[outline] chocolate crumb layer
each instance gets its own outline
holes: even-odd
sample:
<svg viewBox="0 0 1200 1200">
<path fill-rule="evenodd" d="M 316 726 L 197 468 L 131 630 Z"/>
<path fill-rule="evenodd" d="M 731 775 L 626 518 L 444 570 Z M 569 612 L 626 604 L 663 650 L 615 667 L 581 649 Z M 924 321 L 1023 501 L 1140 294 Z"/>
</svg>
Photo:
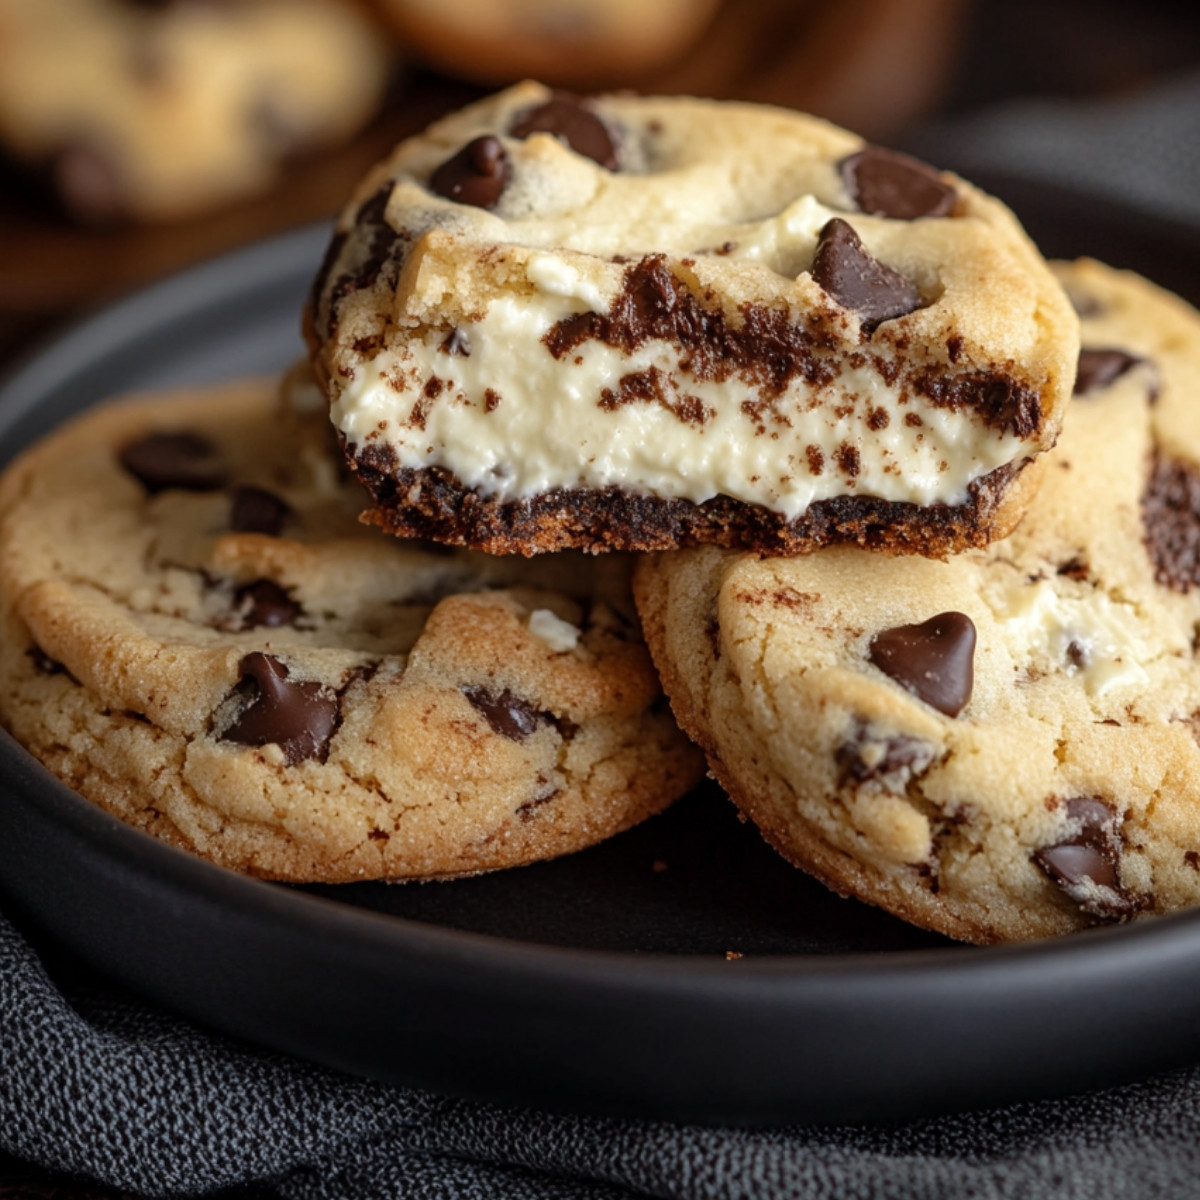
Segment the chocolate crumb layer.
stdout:
<svg viewBox="0 0 1200 1200">
<path fill-rule="evenodd" d="M 698 505 L 685 500 L 633 494 L 614 487 L 599 490 L 559 489 L 521 501 L 498 502 L 479 495 L 439 468 L 397 468 L 387 447 L 366 446 L 350 462 L 374 502 L 364 519 L 399 537 L 420 537 L 497 554 L 534 555 L 575 546 L 592 552 L 615 550 L 652 551 L 704 544 L 744 548 L 769 556 L 806 553 L 827 545 L 848 543 L 889 553 L 936 557 L 983 545 L 1006 534 L 1018 519 L 1020 506 L 1007 503 L 1027 463 L 1003 466 L 969 485 L 969 500 L 961 506 L 922 506 L 863 496 L 845 496 L 814 502 L 803 516 L 791 521 L 773 511 L 722 496 Z"/>
</svg>

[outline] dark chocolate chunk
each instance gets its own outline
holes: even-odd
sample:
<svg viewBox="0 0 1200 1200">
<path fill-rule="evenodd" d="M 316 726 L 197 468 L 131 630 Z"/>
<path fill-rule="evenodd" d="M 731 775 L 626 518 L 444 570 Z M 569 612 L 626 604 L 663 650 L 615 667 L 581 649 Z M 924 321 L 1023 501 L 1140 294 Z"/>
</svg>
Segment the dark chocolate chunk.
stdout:
<svg viewBox="0 0 1200 1200">
<path fill-rule="evenodd" d="M 1140 501 L 1144 542 L 1155 569 L 1155 579 L 1161 585 L 1185 594 L 1200 583 L 1200 467 L 1155 453 L 1147 485 Z"/>
<path fill-rule="evenodd" d="M 917 774 L 925 770 L 932 762 L 935 754 L 935 747 L 927 741 L 905 735 L 886 737 L 873 736 L 865 723 L 860 723 L 850 740 L 838 747 L 834 756 L 839 768 L 839 782 L 844 783 L 849 780 L 860 782 L 874 781 L 901 771 Z"/>
<path fill-rule="evenodd" d="M 492 209 L 498 201 L 508 181 L 510 171 L 507 153 L 499 139 L 488 134 L 474 139 L 435 170 L 428 184 L 434 192 L 453 201 L 486 209 Z"/>
<path fill-rule="evenodd" d="M 1121 886 L 1118 873 L 1120 850 L 1117 815 L 1111 805 L 1096 797 L 1075 797 L 1066 801 L 1066 814 L 1080 829 L 1066 841 L 1037 849 L 1033 854 L 1034 861 L 1068 896 L 1093 916 L 1111 920 L 1124 917 L 1146 903 L 1143 898 L 1130 895 Z"/>
<path fill-rule="evenodd" d="M 1094 317 L 1102 315 L 1105 310 L 1104 304 L 1094 296 L 1068 288 L 1066 289 L 1069 300 L 1077 315 L 1081 317 Z"/>
<path fill-rule="evenodd" d="M 923 306 L 921 297 L 916 287 L 907 277 L 873 258 L 864 248 L 856 232 L 846 221 L 833 217 L 821 230 L 812 267 L 812 277 L 837 303 L 859 314 L 863 330 L 869 334 L 880 324 L 907 314 Z"/>
<path fill-rule="evenodd" d="M 241 629 L 260 627 L 275 628 L 294 625 L 302 612 L 302 608 L 283 587 L 270 579 L 261 579 L 238 588 L 234 595 L 233 616 L 236 626 Z"/>
<path fill-rule="evenodd" d="M 231 492 L 230 529 L 234 532 L 257 533 L 278 537 L 291 515 L 291 509 L 281 498 L 266 490 L 250 485 L 238 485 Z"/>
<path fill-rule="evenodd" d="M 326 317 L 326 331 L 331 332 L 340 301 L 353 292 L 372 286 L 385 267 L 399 257 L 398 251 L 407 243 L 408 235 L 399 233 L 389 225 L 386 219 L 386 212 L 395 181 L 388 180 L 371 196 L 361 204 L 355 216 L 354 265 L 342 271 L 329 283 L 330 277 L 342 258 L 349 240 L 345 233 L 336 233 L 328 246 L 314 281 L 310 301 L 314 311 L 318 310 L 321 295 L 328 287 L 329 305 Z"/>
<path fill-rule="evenodd" d="M 274 743 L 280 745 L 289 766 L 310 759 L 325 760 L 330 742 L 340 720 L 340 706 L 337 696 L 319 683 L 291 681 L 287 666 L 275 657 L 258 652 L 245 655 L 238 667 L 243 677 L 238 688 L 250 694 L 251 702 L 221 735 L 222 739 L 244 745 L 259 746 Z"/>
<path fill-rule="evenodd" d="M 65 668 L 62 663 L 52 658 L 39 646 L 35 644 L 25 652 L 38 672 L 42 674 L 51 676 L 65 672 Z"/>
<path fill-rule="evenodd" d="M 518 806 L 514 813 L 523 821 L 528 821 L 534 819 L 537 810 L 561 794 L 561 788 L 553 781 L 548 779 L 540 773 L 538 779 L 539 788 L 534 797 Z"/>
<path fill-rule="evenodd" d="M 62 147 L 54 157 L 50 167 L 55 186 L 65 205 L 76 218 L 88 224 L 105 225 L 120 221 L 128 216 L 126 198 L 117 166 L 112 156 L 96 145 L 85 142 L 73 142 Z"/>
<path fill-rule="evenodd" d="M 1080 352 L 1074 390 L 1075 395 L 1083 395 L 1107 387 L 1132 367 L 1144 360 L 1137 356 L 1116 348 L 1084 348 Z"/>
<path fill-rule="evenodd" d="M 880 147 L 870 146 L 842 160 L 839 165 L 844 184 L 861 211 L 878 216 L 907 220 L 923 217 L 945 217 L 953 211 L 957 198 L 956 190 L 944 181 L 932 167 L 912 157 Z"/>
<path fill-rule="evenodd" d="M 483 687 L 464 687 L 463 693 L 496 733 L 515 741 L 523 741 L 535 731 L 543 717 L 527 701 L 515 695 L 508 689 L 495 693 Z"/>
<path fill-rule="evenodd" d="M 870 644 L 869 659 L 873 664 L 923 701 L 949 716 L 957 716 L 969 701 L 973 686 L 973 656 L 976 640 L 975 626 L 969 617 L 959 612 L 944 612 L 921 624 L 892 628 L 877 634 Z"/>
<path fill-rule="evenodd" d="M 217 448 L 206 438 L 190 432 L 152 434 L 125 446 L 119 453 L 119 461 L 128 472 L 136 477 L 151 494 L 172 488 L 201 492 L 219 489 L 225 482 L 226 470 Z"/>
<path fill-rule="evenodd" d="M 245 122 L 260 144 L 271 154 L 282 159 L 296 153 L 311 134 L 303 119 L 289 107 L 284 97 L 265 90 L 252 97 L 245 110 Z"/>
<path fill-rule="evenodd" d="M 594 161 L 606 169 L 615 171 L 620 166 L 614 137 L 604 122 L 577 97 L 565 92 L 558 91 L 546 102 L 519 115 L 510 128 L 510 133 L 515 137 L 523 139 L 537 132 L 545 132 L 560 138 L 575 152 Z"/>
</svg>

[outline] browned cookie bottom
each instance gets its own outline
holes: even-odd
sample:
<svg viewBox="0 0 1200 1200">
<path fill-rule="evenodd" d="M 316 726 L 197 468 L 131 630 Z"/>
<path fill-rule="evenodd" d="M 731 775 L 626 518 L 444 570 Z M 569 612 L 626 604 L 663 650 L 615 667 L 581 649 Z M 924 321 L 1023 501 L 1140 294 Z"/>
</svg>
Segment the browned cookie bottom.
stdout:
<svg viewBox="0 0 1200 1200">
<path fill-rule="evenodd" d="M 864 496 L 845 496 L 814 502 L 802 517 L 792 520 L 765 508 L 720 495 L 699 505 L 683 499 L 642 495 L 618 489 L 557 489 L 525 500 L 501 502 L 481 496 L 441 468 L 398 468 L 388 447 L 368 446 L 349 458 L 354 470 L 374 502 L 363 518 L 396 536 L 421 538 L 496 554 L 534 555 L 573 547 L 589 551 L 660 551 L 707 544 L 755 551 L 768 556 L 793 555 L 836 544 L 852 544 L 886 553 L 940 557 L 987 544 L 1010 533 L 1036 489 L 1041 470 L 1028 460 L 998 468 L 970 484 L 964 505 L 919 505 Z"/>
</svg>

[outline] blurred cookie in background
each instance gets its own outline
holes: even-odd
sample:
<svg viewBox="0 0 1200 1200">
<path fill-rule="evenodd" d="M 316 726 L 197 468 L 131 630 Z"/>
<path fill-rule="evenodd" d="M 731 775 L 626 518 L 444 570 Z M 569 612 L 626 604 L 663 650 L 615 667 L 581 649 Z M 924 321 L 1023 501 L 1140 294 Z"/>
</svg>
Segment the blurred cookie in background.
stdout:
<svg viewBox="0 0 1200 1200">
<path fill-rule="evenodd" d="M 681 94 L 772 103 L 811 112 L 876 138 L 886 137 L 925 113 L 942 98 L 961 37 L 967 0 L 670 0 L 648 3 L 637 0 L 372 0 L 379 12 L 390 20 L 414 58 L 448 74 L 490 87 L 535 78 L 551 86 L 601 90 L 627 86 L 646 93 Z"/>
<path fill-rule="evenodd" d="M 968 0 L 755 0 L 723 0 L 699 44 L 655 78 L 653 90 L 781 105 L 812 113 L 875 140 L 889 139 L 939 106 L 950 83 L 972 2 Z"/>
<path fill-rule="evenodd" d="M 388 81 L 392 55 L 387 39 L 359 9 L 341 0 L 35 0 L 0 0 L 0 148 L 49 187 L 71 217 L 89 224 L 169 221 L 191 216 L 271 187 L 284 162 L 303 152 L 342 141 L 361 129 L 378 109 Z"/>
<path fill-rule="evenodd" d="M 404 43 L 435 68 L 490 86 L 529 77 L 554 85 L 605 87 L 635 79 L 676 60 L 694 44 L 710 20 L 719 0 L 660 0 L 648 4 L 641 0 L 374 0 L 381 14 L 393 23 Z"/>
</svg>

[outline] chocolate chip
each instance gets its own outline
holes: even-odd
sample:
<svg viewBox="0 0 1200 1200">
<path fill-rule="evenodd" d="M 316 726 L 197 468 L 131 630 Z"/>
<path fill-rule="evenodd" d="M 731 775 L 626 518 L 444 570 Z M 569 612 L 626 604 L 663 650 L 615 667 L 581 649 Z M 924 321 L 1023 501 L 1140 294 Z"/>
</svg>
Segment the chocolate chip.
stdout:
<svg viewBox="0 0 1200 1200">
<path fill-rule="evenodd" d="M 340 260 L 349 240 L 345 233 L 337 233 L 331 240 L 313 283 L 311 302 L 315 310 L 323 293 L 328 286 L 329 302 L 326 324 L 327 332 L 332 330 L 339 304 L 347 295 L 373 285 L 384 268 L 398 256 L 397 251 L 408 239 L 409 235 L 399 233 L 387 223 L 386 212 L 395 181 L 388 180 L 360 206 L 354 218 L 355 232 L 356 265 L 342 272 L 329 284 L 329 279 Z"/>
<path fill-rule="evenodd" d="M 329 744 L 340 718 L 340 707 L 336 695 L 318 683 L 290 681 L 287 666 L 278 659 L 260 652 L 253 652 L 244 657 L 238 666 L 243 678 L 238 686 L 252 697 L 249 704 L 221 736 L 225 740 L 245 745 L 259 746 L 273 743 L 280 745 L 289 766 L 310 759 L 326 760 Z"/>
<path fill-rule="evenodd" d="M 1200 584 L 1200 470 L 1194 465 L 1155 453 L 1147 485 L 1140 501 L 1144 541 L 1155 570 L 1156 583 L 1185 594 Z"/>
<path fill-rule="evenodd" d="M 1117 814 L 1109 804 L 1096 797 L 1077 797 L 1067 800 L 1066 816 L 1078 825 L 1078 831 L 1063 842 L 1034 850 L 1033 860 L 1071 899 L 1092 915 L 1106 919 L 1120 919 L 1146 904 L 1143 898 L 1130 895 L 1121 886 L 1117 869 L 1120 853 Z"/>
<path fill-rule="evenodd" d="M 955 189 L 944 181 L 932 167 L 912 157 L 880 147 L 870 146 L 842 160 L 839 167 L 843 183 L 860 210 L 873 215 L 905 220 L 927 217 L 945 217 L 953 211 L 957 197 Z"/>
<path fill-rule="evenodd" d="M 1144 360 L 1123 350 L 1112 348 L 1085 348 L 1080 352 L 1074 390 L 1075 395 L 1084 395 L 1107 387 L 1132 367 Z"/>
<path fill-rule="evenodd" d="M 833 218 L 821 229 L 812 268 L 812 279 L 840 304 L 858 314 L 864 331 L 869 334 L 881 323 L 907 314 L 921 307 L 921 297 L 915 285 L 905 276 L 875 259 L 866 251 L 854 229 L 844 220 Z"/>
<path fill-rule="evenodd" d="M 309 132 L 304 122 L 288 105 L 283 97 L 263 90 L 251 99 L 245 110 L 245 123 L 261 146 L 277 158 L 284 158 L 296 152 L 304 143 Z"/>
<path fill-rule="evenodd" d="M 488 135 L 474 139 L 434 171 L 429 182 L 430 189 L 447 199 L 485 209 L 492 209 L 500 198 L 507 183 L 510 171 L 507 153 L 498 138 Z"/>
<path fill-rule="evenodd" d="M 510 133 L 515 137 L 523 139 L 537 132 L 549 133 L 563 140 L 575 152 L 594 161 L 606 169 L 616 171 L 619 163 L 614 137 L 604 122 L 577 97 L 569 93 L 556 91 L 548 101 L 519 115 L 510 128 Z"/>
<path fill-rule="evenodd" d="M 508 688 L 497 694 L 483 687 L 465 687 L 461 691 L 497 734 L 518 742 L 523 741 L 535 731 L 542 718 L 527 701 L 516 696 Z"/>
<path fill-rule="evenodd" d="M 201 492 L 215 490 L 222 486 L 227 472 L 217 449 L 208 439 L 192 432 L 153 434 L 125 446 L 119 453 L 120 464 L 141 482 L 151 495 L 170 488 Z"/>
<path fill-rule="evenodd" d="M 57 189 L 67 207 L 76 218 L 87 223 L 99 225 L 112 224 L 128 216 L 126 200 L 118 168 L 111 155 L 95 145 L 83 142 L 74 142 L 60 148 L 51 164 L 51 172 Z"/>
<path fill-rule="evenodd" d="M 302 608 L 283 587 L 269 579 L 261 579 L 245 585 L 235 591 L 232 612 L 233 622 L 237 628 L 244 629 L 259 627 L 275 628 L 295 625 L 297 618 L 302 614 Z"/>
<path fill-rule="evenodd" d="M 281 498 L 266 490 L 250 485 L 239 485 L 232 490 L 229 526 L 233 532 L 257 533 L 278 537 L 291 515 L 291 509 Z"/>
<path fill-rule="evenodd" d="M 921 624 L 897 627 L 880 632 L 870 643 L 869 658 L 873 664 L 923 701 L 949 716 L 957 716 L 969 701 L 973 686 L 973 656 L 976 640 L 975 626 L 969 617 L 959 612 L 944 612 Z"/>
<path fill-rule="evenodd" d="M 39 673 L 50 676 L 66 672 L 62 663 L 52 658 L 39 646 L 35 644 L 28 649 L 26 653 Z"/>
<path fill-rule="evenodd" d="M 839 746 L 834 756 L 839 768 L 839 783 L 875 781 L 902 771 L 911 776 L 925 770 L 933 760 L 935 752 L 933 745 L 925 740 L 903 735 L 884 737 L 872 735 L 867 725 L 861 721 L 857 726 L 851 739 Z"/>
<path fill-rule="evenodd" d="M 355 216 L 355 224 L 360 234 L 365 236 L 368 249 L 367 257 L 354 279 L 359 286 L 366 286 L 378 271 L 399 236 L 386 220 L 386 212 L 394 186 L 393 182 L 389 180 L 361 205 Z"/>
<path fill-rule="evenodd" d="M 538 780 L 540 787 L 534 798 L 519 805 L 515 811 L 515 815 L 523 821 L 529 821 L 533 819 L 538 809 L 561 794 L 561 787 L 539 775 Z"/>
<path fill-rule="evenodd" d="M 1105 313 L 1105 306 L 1097 297 L 1066 287 L 1068 299 L 1078 316 L 1084 318 L 1097 317 Z"/>
</svg>

